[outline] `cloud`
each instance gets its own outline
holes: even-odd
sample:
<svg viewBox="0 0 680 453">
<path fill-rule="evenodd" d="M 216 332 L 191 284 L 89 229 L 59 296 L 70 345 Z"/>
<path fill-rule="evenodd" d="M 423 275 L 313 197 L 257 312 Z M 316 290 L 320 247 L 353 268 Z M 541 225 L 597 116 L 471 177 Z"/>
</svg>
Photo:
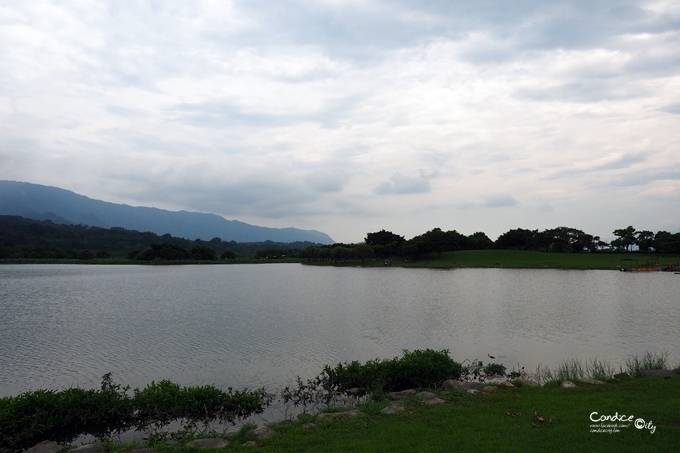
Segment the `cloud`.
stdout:
<svg viewBox="0 0 680 453">
<path fill-rule="evenodd" d="M 519 204 L 519 202 L 513 196 L 509 195 L 500 194 L 498 195 L 491 195 L 484 198 L 482 205 L 484 207 L 490 208 L 509 207 L 515 206 Z"/>
<path fill-rule="evenodd" d="M 633 153 L 620 155 L 616 153 L 594 161 L 588 162 L 577 163 L 570 168 L 556 172 L 548 177 L 550 179 L 555 179 L 571 177 L 587 173 L 614 170 L 627 169 L 637 164 L 645 162 L 648 158 L 646 154 L 640 153 Z"/>
<path fill-rule="evenodd" d="M 646 219 L 665 218 L 676 208 L 671 195 L 646 204 L 651 193 L 674 194 L 677 188 L 680 98 L 677 92 L 680 56 L 680 5 L 670 0 L 625 0 L 575 1 L 551 0 L 414 2 L 409 0 L 293 0 L 286 2 L 262 0 L 220 2 L 173 0 L 158 3 L 39 1 L 13 3 L 0 9 L 0 177 L 63 187 L 94 198 L 164 208 L 209 211 L 257 224 L 321 229 L 340 241 L 359 239 L 374 226 L 414 236 L 434 227 L 498 235 L 505 226 L 549 227 L 573 220 L 583 230 L 592 225 L 610 232 L 634 212 L 643 212 Z M 456 208 L 468 209 L 464 216 L 455 216 Z"/>
<path fill-rule="evenodd" d="M 407 176 L 400 173 L 395 174 L 391 177 L 389 182 L 383 182 L 375 188 L 375 193 L 383 195 L 388 194 L 407 194 L 426 193 L 431 191 L 430 179 L 431 179 L 437 176 L 437 172 L 427 175 L 423 170 L 419 176 Z"/>
</svg>

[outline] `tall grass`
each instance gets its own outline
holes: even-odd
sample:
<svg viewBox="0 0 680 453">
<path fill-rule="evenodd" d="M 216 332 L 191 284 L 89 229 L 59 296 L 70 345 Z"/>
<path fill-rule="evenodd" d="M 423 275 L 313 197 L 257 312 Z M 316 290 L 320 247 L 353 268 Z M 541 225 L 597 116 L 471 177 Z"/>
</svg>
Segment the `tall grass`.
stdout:
<svg viewBox="0 0 680 453">
<path fill-rule="evenodd" d="M 626 359 L 626 366 L 628 374 L 635 377 L 641 376 L 643 371 L 648 370 L 663 369 L 667 367 L 668 361 L 670 354 L 668 350 L 664 349 L 657 353 L 653 353 L 648 351 L 640 358 L 636 356 L 632 356 Z"/>
<path fill-rule="evenodd" d="M 620 364 L 618 368 L 614 366 L 609 362 L 600 360 L 593 358 L 584 364 L 578 359 L 572 359 L 564 361 L 554 371 L 539 364 L 532 378 L 543 385 L 550 382 L 575 381 L 585 378 L 590 378 L 605 381 L 612 379 L 619 372 L 623 372 L 624 368 Z M 634 356 L 628 357 L 625 361 L 625 372 L 632 377 L 641 377 L 644 370 L 662 369 L 667 367 L 670 354 L 668 350 L 664 349 L 658 352 L 645 352 L 642 357 Z M 677 368 L 680 372 L 680 363 Z"/>
</svg>

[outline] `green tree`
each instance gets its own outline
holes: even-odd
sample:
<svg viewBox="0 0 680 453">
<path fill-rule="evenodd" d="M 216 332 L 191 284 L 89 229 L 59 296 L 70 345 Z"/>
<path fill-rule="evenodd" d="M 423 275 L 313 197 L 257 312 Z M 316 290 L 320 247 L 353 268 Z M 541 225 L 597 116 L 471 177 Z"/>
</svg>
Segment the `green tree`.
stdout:
<svg viewBox="0 0 680 453">
<path fill-rule="evenodd" d="M 627 228 L 614 230 L 613 234 L 618 237 L 610 243 L 617 248 L 623 248 L 627 251 L 630 251 L 630 247 L 635 243 L 635 235 L 636 229 L 632 226 L 628 226 Z"/>
<path fill-rule="evenodd" d="M 373 257 L 374 253 L 373 249 L 369 246 L 365 244 L 359 244 L 352 248 L 352 255 L 357 258 L 361 260 L 362 266 L 365 264 L 365 259 L 369 259 Z"/>
<path fill-rule="evenodd" d="M 474 250 L 481 250 L 490 249 L 493 245 L 493 241 L 483 232 L 476 232 L 469 236 L 468 235 L 467 248 Z"/>
<path fill-rule="evenodd" d="M 226 250 L 221 253 L 220 258 L 223 260 L 230 260 L 235 259 L 236 255 L 233 251 L 227 250 Z"/>
<path fill-rule="evenodd" d="M 365 239 L 365 244 L 373 248 L 376 255 L 383 257 L 387 257 L 401 254 L 401 248 L 405 241 L 404 237 L 385 230 L 381 230 L 378 232 L 372 233 L 368 233 Z"/>
<path fill-rule="evenodd" d="M 653 232 L 645 230 L 641 231 L 637 231 L 635 234 L 635 243 L 638 247 L 640 251 L 647 252 L 651 249 L 653 245 L 653 241 L 655 236 Z"/>
</svg>

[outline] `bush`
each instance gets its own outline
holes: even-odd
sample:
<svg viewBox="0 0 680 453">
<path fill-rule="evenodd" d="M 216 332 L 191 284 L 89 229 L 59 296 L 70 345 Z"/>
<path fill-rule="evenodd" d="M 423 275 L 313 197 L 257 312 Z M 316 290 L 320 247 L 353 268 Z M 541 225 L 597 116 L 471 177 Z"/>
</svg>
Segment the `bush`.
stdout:
<svg viewBox="0 0 680 453">
<path fill-rule="evenodd" d="M 428 349 L 411 351 L 404 350 L 402 356 L 391 359 L 381 359 L 370 360 L 363 364 L 357 361 L 340 363 L 334 368 L 326 365 L 320 375 L 305 382 L 298 376 L 296 388 L 286 387 L 282 392 L 283 402 L 292 402 L 296 405 L 328 403 L 339 393 L 346 393 L 348 389 L 359 388 L 361 394 L 368 393 L 379 398 L 384 392 L 405 390 L 411 388 L 427 388 L 439 386 L 444 380 L 460 378 L 463 370 L 462 365 L 450 359 L 448 350 L 436 351 Z"/>
<path fill-rule="evenodd" d="M 86 434 L 103 437 L 131 429 L 145 430 L 151 427 L 159 429 L 176 420 L 181 420 L 191 428 L 202 422 L 220 421 L 232 423 L 237 419 L 242 419 L 262 412 L 269 401 L 265 398 L 264 389 L 253 391 L 234 391 L 230 388 L 225 392 L 213 386 L 183 387 L 169 381 L 153 382 L 142 390 L 135 389 L 132 398 L 128 393 L 129 387 L 122 387 L 112 381 L 111 374 L 103 376 L 101 390 L 87 390 L 72 388 L 61 391 L 41 390 L 26 392 L 16 397 L 0 398 L 0 453 L 15 453 L 30 447 L 43 440 L 49 439 L 60 443 L 72 441 L 78 437 Z"/>
</svg>

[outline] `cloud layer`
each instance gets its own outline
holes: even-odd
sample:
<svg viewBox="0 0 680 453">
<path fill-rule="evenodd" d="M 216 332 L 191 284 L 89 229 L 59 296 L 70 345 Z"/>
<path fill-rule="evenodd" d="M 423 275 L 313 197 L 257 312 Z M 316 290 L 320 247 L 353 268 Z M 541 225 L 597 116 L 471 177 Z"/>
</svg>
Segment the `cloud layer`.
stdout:
<svg viewBox="0 0 680 453">
<path fill-rule="evenodd" d="M 366 232 L 386 228 L 409 237 L 436 227 L 470 233 L 481 230 L 493 237 L 513 227 L 544 228 L 567 224 L 607 238 L 613 229 L 632 224 L 641 229 L 680 229 L 680 171 L 678 114 L 680 102 L 680 7 L 675 1 L 498 1 L 476 2 L 346 1 L 250 1 L 85 2 L 34 1 L 0 6 L 0 178 L 60 186 L 94 198 L 137 205 L 205 211 L 266 226 L 312 228 L 324 231 L 339 241 L 360 241 Z"/>
</svg>

